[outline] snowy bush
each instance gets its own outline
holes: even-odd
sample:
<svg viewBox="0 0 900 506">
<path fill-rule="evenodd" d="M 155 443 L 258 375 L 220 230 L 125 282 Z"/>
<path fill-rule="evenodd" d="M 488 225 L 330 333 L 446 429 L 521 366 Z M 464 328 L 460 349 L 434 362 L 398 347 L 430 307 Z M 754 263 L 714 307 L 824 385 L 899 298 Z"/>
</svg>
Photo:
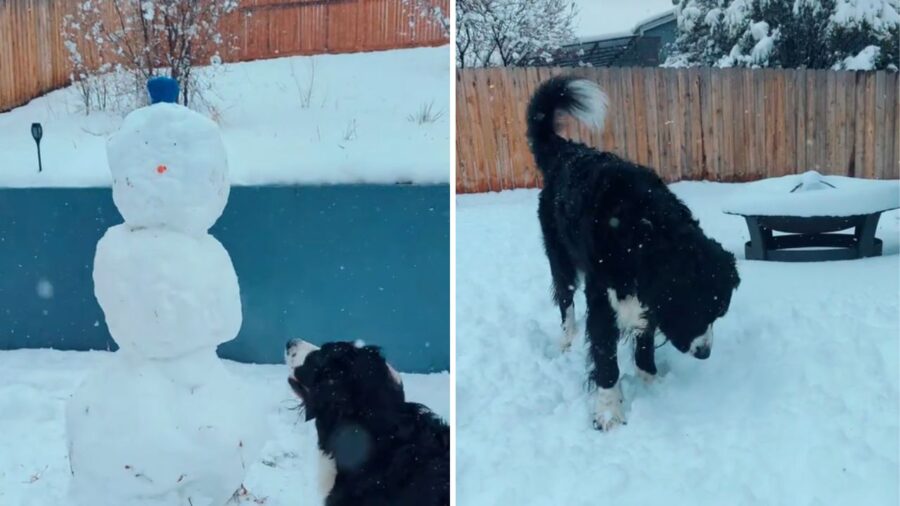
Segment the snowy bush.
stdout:
<svg viewBox="0 0 900 506">
<path fill-rule="evenodd" d="M 160 75 L 167 75 L 179 81 L 182 103 L 186 105 L 201 97 L 201 85 L 194 71 L 196 65 L 218 65 L 222 60 L 220 53 L 232 50 L 234 37 L 220 33 L 219 25 L 222 18 L 237 8 L 239 0 L 85 0 L 77 3 L 71 13 L 64 17 L 62 35 L 73 70 L 70 76 L 80 93 L 86 111 L 109 109 L 128 109 L 145 104 L 144 85 L 149 78 Z"/>
<path fill-rule="evenodd" d="M 310 107 L 315 88 L 316 64 L 315 57 L 309 58 L 309 63 L 306 82 L 303 82 L 297 77 L 293 61 L 290 65 L 291 71 L 291 75 L 297 89 L 299 99 L 301 108 L 306 109 Z"/>
<path fill-rule="evenodd" d="M 423 103 L 416 112 L 408 115 L 407 120 L 418 125 L 431 124 L 435 123 L 444 116 L 444 112 L 440 110 L 435 109 L 433 100 L 430 102 Z"/>
<path fill-rule="evenodd" d="M 563 45 L 574 40 L 573 20 L 577 12 L 574 3 L 563 0 L 458 0 L 456 4 L 457 32 L 456 41 L 458 67 L 521 66 L 552 62 L 553 54 Z"/>
<path fill-rule="evenodd" d="M 350 120 L 345 128 L 342 138 L 343 141 L 348 142 L 357 139 L 357 127 L 356 118 Z"/>
<path fill-rule="evenodd" d="M 826 68 L 860 70 L 885 69 L 897 70 L 900 33 L 900 0 L 676 0 L 678 35 L 665 66 L 768 67 L 795 68 Z"/>
</svg>

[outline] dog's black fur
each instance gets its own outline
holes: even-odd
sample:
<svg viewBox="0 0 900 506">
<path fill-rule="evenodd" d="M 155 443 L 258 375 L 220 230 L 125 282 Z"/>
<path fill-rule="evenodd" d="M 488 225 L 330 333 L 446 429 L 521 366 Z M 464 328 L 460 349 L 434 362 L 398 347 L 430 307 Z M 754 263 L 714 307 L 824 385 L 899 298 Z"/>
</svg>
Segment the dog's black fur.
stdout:
<svg viewBox="0 0 900 506">
<path fill-rule="evenodd" d="M 586 331 L 593 365 L 591 380 L 601 388 L 613 388 L 620 376 L 615 352 L 620 335 L 614 310 L 608 299 L 607 289 L 613 288 L 620 299 L 633 294 L 648 309 L 644 315 L 649 325 L 636 339 L 635 364 L 648 374 L 656 374 L 653 337 L 657 327 L 679 351 L 688 352 L 693 339 L 703 334 L 713 321 L 725 314 L 739 282 L 734 256 L 705 235 L 689 210 L 652 170 L 564 138 L 555 131 L 558 112 L 584 116 L 589 113 L 605 114 L 605 96 L 599 105 L 588 103 L 597 97 L 584 93 L 585 86 L 597 86 L 573 77 L 556 77 L 544 83 L 534 95 L 527 110 L 529 144 L 544 181 L 538 212 L 553 280 L 553 293 L 564 323 L 577 285 L 577 273 L 583 273 L 588 310 Z M 694 355 L 706 359 L 709 349 Z"/>
<path fill-rule="evenodd" d="M 303 403 L 307 420 L 315 420 L 320 451 L 334 459 L 337 472 L 334 484 L 325 501 L 325 506 L 449 506 L 449 456 L 450 440 L 449 427 L 423 405 L 405 402 L 402 384 L 397 382 L 377 347 L 369 346 L 359 347 L 347 342 L 334 342 L 310 353 L 289 379 L 289 383 Z"/>
</svg>

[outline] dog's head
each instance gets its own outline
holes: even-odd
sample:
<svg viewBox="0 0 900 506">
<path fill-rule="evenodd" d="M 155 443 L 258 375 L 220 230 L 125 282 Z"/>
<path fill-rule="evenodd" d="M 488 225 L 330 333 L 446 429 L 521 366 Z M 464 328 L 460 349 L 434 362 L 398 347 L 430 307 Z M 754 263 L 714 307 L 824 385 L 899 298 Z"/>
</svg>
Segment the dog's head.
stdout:
<svg viewBox="0 0 900 506">
<path fill-rule="evenodd" d="M 288 381 L 293 390 L 303 403 L 307 420 L 325 417 L 334 420 L 363 416 L 367 413 L 387 409 L 404 403 L 404 393 L 399 374 L 387 363 L 376 346 L 363 346 L 350 342 L 334 342 L 325 344 L 320 348 L 300 339 L 293 339 L 286 344 L 286 361 L 291 370 Z"/>
<path fill-rule="evenodd" d="M 679 256 L 666 263 L 666 270 L 660 274 L 666 281 L 657 296 L 657 315 L 660 329 L 674 346 L 683 353 L 689 353 L 700 360 L 710 357 L 713 340 L 713 323 L 728 311 L 733 293 L 740 283 L 734 256 L 711 239 L 705 238 L 693 248 L 685 248 Z"/>
</svg>

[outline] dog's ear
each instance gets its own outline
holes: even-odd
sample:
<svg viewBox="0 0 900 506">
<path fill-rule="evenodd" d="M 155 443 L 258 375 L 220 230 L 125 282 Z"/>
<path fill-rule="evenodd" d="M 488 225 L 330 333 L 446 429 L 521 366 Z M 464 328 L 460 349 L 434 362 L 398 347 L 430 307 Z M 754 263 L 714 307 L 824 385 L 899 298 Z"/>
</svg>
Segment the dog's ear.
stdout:
<svg viewBox="0 0 900 506">
<path fill-rule="evenodd" d="M 400 377 L 400 373 L 390 364 L 388 362 L 381 350 L 381 347 L 372 345 L 371 344 L 363 347 L 369 358 L 379 362 L 383 361 L 395 382 L 399 385 L 403 385 L 403 378 Z"/>
<path fill-rule="evenodd" d="M 340 343 L 340 349 L 326 350 L 334 353 L 317 376 L 314 385 L 314 391 L 307 398 L 307 420 L 325 417 L 329 419 L 363 418 L 374 415 L 372 410 L 388 407 L 404 401 L 402 384 L 398 382 L 399 376 L 386 362 L 377 346 L 358 346 L 351 343 Z"/>
<path fill-rule="evenodd" d="M 352 385 L 349 378 L 353 375 L 344 364 L 334 364 L 320 373 L 310 394 L 305 402 L 306 420 L 309 421 L 315 418 L 321 418 L 340 419 L 353 411 L 353 399 L 354 395 Z"/>
<path fill-rule="evenodd" d="M 738 288 L 741 282 L 740 276 L 737 269 L 737 264 L 735 256 L 731 252 L 727 252 L 729 259 L 729 271 L 731 284 L 733 290 Z"/>
<path fill-rule="evenodd" d="M 397 370 L 395 369 L 388 363 L 386 363 L 387 366 L 391 375 L 395 381 L 398 385 L 402 385 L 402 378 Z"/>
<path fill-rule="evenodd" d="M 403 385 L 402 379 L 398 371 L 389 363 L 387 361 L 383 356 L 383 353 L 378 348 L 379 360 L 383 360 L 391 377 L 397 385 Z"/>
<path fill-rule="evenodd" d="M 365 347 L 366 351 L 370 353 L 375 355 L 376 360 L 380 361 L 384 361 L 389 373 L 397 385 L 403 386 L 402 378 L 399 373 L 384 357 L 380 347 L 372 346 L 370 345 Z"/>
<path fill-rule="evenodd" d="M 380 400 L 386 400 L 393 397 L 399 391 L 401 398 L 401 403 L 405 397 L 403 390 L 402 380 L 399 374 L 384 358 L 380 347 L 368 345 L 363 348 L 365 364 L 362 368 L 366 373 L 375 375 L 372 379 L 371 386 L 383 384 L 373 380 L 379 377 L 383 378 L 385 367 L 397 389 L 388 389 L 392 392 L 377 392 L 380 396 L 385 396 Z M 371 392 L 373 396 L 376 392 Z"/>
</svg>

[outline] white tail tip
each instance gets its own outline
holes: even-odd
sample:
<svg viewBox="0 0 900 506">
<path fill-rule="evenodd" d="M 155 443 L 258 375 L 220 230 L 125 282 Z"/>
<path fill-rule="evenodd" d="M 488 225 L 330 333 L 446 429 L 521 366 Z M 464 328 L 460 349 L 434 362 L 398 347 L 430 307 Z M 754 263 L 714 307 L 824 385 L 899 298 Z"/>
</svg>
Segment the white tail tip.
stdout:
<svg viewBox="0 0 900 506">
<path fill-rule="evenodd" d="M 575 104 L 570 113 L 580 121 L 597 130 L 602 130 L 604 125 L 608 106 L 608 98 L 597 83 L 586 79 L 578 79 L 570 82 L 567 87 L 572 94 L 575 100 Z"/>
</svg>

